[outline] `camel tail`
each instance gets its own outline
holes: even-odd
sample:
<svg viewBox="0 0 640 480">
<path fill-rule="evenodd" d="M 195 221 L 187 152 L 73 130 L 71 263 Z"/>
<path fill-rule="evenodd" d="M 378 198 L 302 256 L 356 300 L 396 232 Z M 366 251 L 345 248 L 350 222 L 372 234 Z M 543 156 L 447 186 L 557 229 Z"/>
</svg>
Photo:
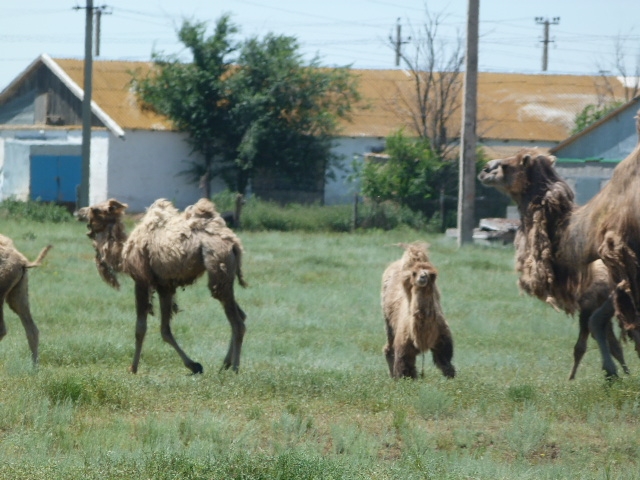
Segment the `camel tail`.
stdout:
<svg viewBox="0 0 640 480">
<path fill-rule="evenodd" d="M 39 267 L 47 254 L 53 247 L 52 245 L 48 245 L 44 248 L 43 248 L 34 262 L 31 262 L 26 265 L 27 268 Z"/>
<path fill-rule="evenodd" d="M 241 267 L 242 261 L 242 248 L 237 244 L 233 246 L 233 251 L 237 259 L 237 275 L 238 281 L 241 286 L 246 288 L 248 285 L 243 276 Z"/>
</svg>

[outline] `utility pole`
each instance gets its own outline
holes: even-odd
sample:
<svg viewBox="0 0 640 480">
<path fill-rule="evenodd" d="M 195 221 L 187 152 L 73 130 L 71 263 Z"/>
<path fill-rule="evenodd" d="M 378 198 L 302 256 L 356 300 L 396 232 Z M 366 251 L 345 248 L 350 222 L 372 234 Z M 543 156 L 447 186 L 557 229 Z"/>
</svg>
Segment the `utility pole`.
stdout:
<svg viewBox="0 0 640 480">
<path fill-rule="evenodd" d="M 77 205 L 78 209 L 89 205 L 90 156 L 92 115 L 91 108 L 92 86 L 92 49 L 93 17 L 94 13 L 93 0 L 86 0 L 85 33 L 84 81 L 84 90 L 82 104 L 82 176 L 78 194 Z M 81 7 L 74 7 L 75 10 L 83 8 Z"/>
<path fill-rule="evenodd" d="M 100 56 L 100 50 L 101 28 L 101 16 L 106 13 L 107 15 L 112 13 L 111 11 L 107 11 L 108 5 L 95 6 L 94 9 L 96 18 L 95 41 L 95 55 L 96 57 Z"/>
<path fill-rule="evenodd" d="M 547 18 L 539 17 L 535 18 L 536 23 L 544 26 L 544 36 L 542 41 L 543 45 L 542 71 L 547 71 L 548 61 L 548 44 L 552 42 L 549 38 L 549 25 L 558 25 L 561 17 L 554 17 L 551 21 Z"/>
<path fill-rule="evenodd" d="M 458 230 L 458 247 L 473 242 L 473 232 L 475 221 L 475 177 L 477 97 L 479 18 L 479 0 L 468 0 L 468 8 L 465 65 L 463 114 L 459 167 Z"/>
<path fill-rule="evenodd" d="M 396 28 L 396 36 L 394 40 L 390 35 L 390 42 L 394 45 L 395 49 L 395 65 L 396 67 L 400 65 L 401 55 L 401 45 L 408 43 L 411 37 L 406 41 L 402 41 L 401 27 L 400 18 L 398 18 Z"/>
</svg>

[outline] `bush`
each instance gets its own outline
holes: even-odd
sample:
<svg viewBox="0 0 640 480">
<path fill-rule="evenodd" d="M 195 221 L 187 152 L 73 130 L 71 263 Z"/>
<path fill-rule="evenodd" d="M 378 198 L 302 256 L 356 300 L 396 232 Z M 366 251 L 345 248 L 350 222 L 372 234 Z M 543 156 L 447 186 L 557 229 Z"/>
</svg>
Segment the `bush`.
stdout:
<svg viewBox="0 0 640 480">
<path fill-rule="evenodd" d="M 6 218 L 27 220 L 39 222 L 43 223 L 48 222 L 58 223 L 72 221 L 73 217 L 65 207 L 52 203 L 36 201 L 20 201 L 13 199 L 6 199 L 0 203 L 0 218 Z"/>
<path fill-rule="evenodd" d="M 248 231 L 265 231 L 348 232 L 354 229 L 375 229 L 390 230 L 404 226 L 416 229 L 439 231 L 440 222 L 438 218 L 432 218 L 433 228 L 424 215 L 394 202 L 383 202 L 359 201 L 356 221 L 354 226 L 354 205 L 348 204 L 327 206 L 294 204 L 282 205 L 275 202 L 261 200 L 254 196 L 246 201 L 241 214 L 241 229 Z M 234 210 L 235 194 L 225 191 L 212 196 L 218 212 Z"/>
</svg>

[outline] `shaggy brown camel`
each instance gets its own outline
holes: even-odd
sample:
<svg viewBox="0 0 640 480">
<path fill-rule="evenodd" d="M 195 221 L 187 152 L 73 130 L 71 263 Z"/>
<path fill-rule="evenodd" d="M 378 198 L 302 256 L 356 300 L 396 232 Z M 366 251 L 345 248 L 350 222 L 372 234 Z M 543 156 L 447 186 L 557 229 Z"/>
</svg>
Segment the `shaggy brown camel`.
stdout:
<svg viewBox="0 0 640 480">
<path fill-rule="evenodd" d="M 78 218 L 87 220 L 90 238 L 96 251 L 96 264 L 103 281 L 118 289 L 117 272 L 127 273 L 134 280 L 137 317 L 135 353 L 130 371 L 137 373 L 142 346 L 147 328 L 147 317 L 151 310 L 151 296 L 157 291 L 160 303 L 162 338 L 176 350 L 186 367 L 194 373 L 203 373 L 202 365 L 190 359 L 179 346 L 172 333 L 170 323 L 172 315 L 176 309 L 174 300 L 177 288 L 191 284 L 206 272 L 208 276 L 208 287 L 213 297 L 221 302 L 233 332 L 228 351 L 223 363 L 223 368 L 238 371 L 245 328 L 244 321 L 246 316 L 234 298 L 234 281 L 237 276 L 240 286 L 246 286 L 241 269 L 242 246 L 239 238 L 228 228 L 210 200 L 202 199 L 181 213 L 167 200 L 159 199 L 151 205 L 131 234 L 127 237 L 122 218 L 127 205 L 111 199 L 102 203 L 78 210 Z"/>
<path fill-rule="evenodd" d="M 39 332 L 30 312 L 27 269 L 39 266 L 52 246 L 48 245 L 42 250 L 34 262 L 29 262 L 27 258 L 16 249 L 11 239 L 0 234 L 0 340 L 6 335 L 7 331 L 4 319 L 3 309 L 5 300 L 11 309 L 18 315 L 25 330 L 34 365 L 37 364 L 38 358 Z"/>
<path fill-rule="evenodd" d="M 402 258 L 387 266 L 382 278 L 381 300 L 387 335 L 387 342 L 383 350 L 391 376 L 395 378 L 404 377 L 417 378 L 416 364 L 416 355 L 431 350 L 433 362 L 441 371 L 445 377 L 451 378 L 455 377 L 455 369 L 451 362 L 453 355 L 453 344 L 451 332 L 442 312 L 440 301 L 440 293 L 436 283 L 437 271 L 428 258 L 426 243 L 400 244 L 405 249 Z"/>
<path fill-rule="evenodd" d="M 618 375 L 606 339 L 606 331 L 610 315 L 615 311 L 622 326 L 636 342 L 636 349 L 640 355 L 640 320 L 637 307 L 640 303 L 640 267 L 638 260 L 640 253 L 640 145 L 615 168 L 611 180 L 591 201 L 580 207 L 575 204 L 573 192 L 565 181 L 560 178 L 553 167 L 556 158 L 532 149 L 525 149 L 512 157 L 490 161 L 477 178 L 485 185 L 494 187 L 511 197 L 517 205 L 520 213 L 521 225 L 516 235 L 516 268 L 520 275 L 518 284 L 526 293 L 557 305 L 566 312 L 572 314 L 578 309 L 579 286 L 588 276 L 589 265 L 599 258 L 605 263 L 614 286 L 613 292 L 591 316 L 588 327 L 597 341 L 603 360 L 603 367 L 608 377 Z"/>
</svg>

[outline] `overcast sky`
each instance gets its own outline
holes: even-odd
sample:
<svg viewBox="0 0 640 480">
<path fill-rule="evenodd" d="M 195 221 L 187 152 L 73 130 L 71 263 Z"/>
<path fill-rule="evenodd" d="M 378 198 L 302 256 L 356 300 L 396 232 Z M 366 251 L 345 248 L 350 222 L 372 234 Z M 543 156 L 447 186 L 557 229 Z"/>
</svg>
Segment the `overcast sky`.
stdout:
<svg viewBox="0 0 640 480">
<path fill-rule="evenodd" d="M 106 14 L 102 16 L 100 60 L 149 60 L 152 51 L 180 54 L 185 51 L 175 35 L 183 19 L 206 21 L 212 25 L 223 13 L 229 13 L 241 31 L 239 37 L 262 37 L 268 32 L 296 36 L 307 60 L 317 54 L 325 65 L 351 65 L 355 68 L 395 69 L 395 54 L 388 44 L 389 35 L 396 35 L 396 21 L 400 18 L 403 40 L 419 29 L 425 18 L 425 2 L 421 0 L 337 0 L 308 1 L 292 0 L 108 0 L 104 2 L 94 0 L 94 5 L 105 5 Z M 640 45 L 640 0 L 539 0 L 535 2 L 507 0 L 480 0 L 480 37 L 479 67 L 481 71 L 537 73 L 541 72 L 543 28 L 535 19 L 539 17 L 552 21 L 558 16 L 557 24 L 550 25 L 548 73 L 590 74 L 613 69 L 616 40 L 623 40 L 627 70 L 631 73 L 639 63 Z M 42 52 L 54 57 L 82 58 L 84 53 L 85 12 L 74 8 L 86 6 L 86 0 L 21 0 L 14 2 L 4 2 L 0 10 L 0 90 L 4 88 Z M 428 0 L 429 12 L 442 18 L 438 37 L 449 42 L 465 32 L 467 0 Z"/>
</svg>

